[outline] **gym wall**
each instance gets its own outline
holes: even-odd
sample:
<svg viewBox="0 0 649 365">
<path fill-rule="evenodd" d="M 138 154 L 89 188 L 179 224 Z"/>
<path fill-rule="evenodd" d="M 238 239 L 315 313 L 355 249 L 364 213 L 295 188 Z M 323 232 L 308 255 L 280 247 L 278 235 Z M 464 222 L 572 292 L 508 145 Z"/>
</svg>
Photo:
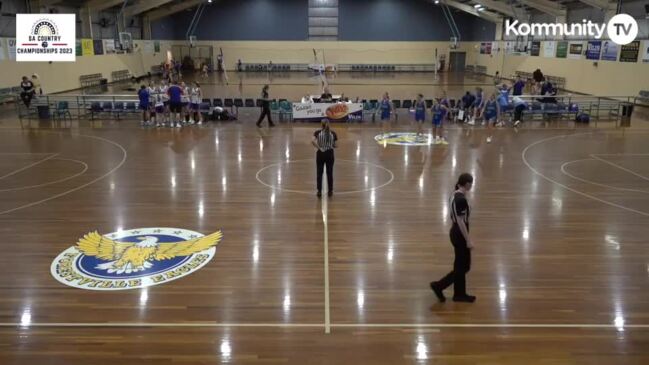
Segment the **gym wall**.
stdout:
<svg viewBox="0 0 649 365">
<path fill-rule="evenodd" d="M 517 71 L 524 71 L 531 72 L 539 68 L 546 74 L 566 78 L 566 89 L 581 93 L 604 96 L 636 96 L 640 90 L 647 90 L 649 86 L 649 63 L 638 62 L 634 63 L 597 60 L 597 66 L 593 65 L 594 61 L 585 59 L 553 58 L 509 55 L 505 55 L 503 43 L 500 47 L 500 52 L 490 55 L 479 54 L 479 42 L 467 49 L 467 64 L 482 65 L 487 67 L 487 73 L 493 76 L 497 70 L 504 77 L 509 77 Z"/>
</svg>

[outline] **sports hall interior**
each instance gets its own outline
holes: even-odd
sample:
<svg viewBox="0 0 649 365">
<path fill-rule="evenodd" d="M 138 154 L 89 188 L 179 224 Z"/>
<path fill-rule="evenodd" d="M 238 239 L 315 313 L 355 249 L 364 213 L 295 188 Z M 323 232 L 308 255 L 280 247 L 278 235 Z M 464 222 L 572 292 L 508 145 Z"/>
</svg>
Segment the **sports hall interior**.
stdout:
<svg viewBox="0 0 649 365">
<path fill-rule="evenodd" d="M 0 365 L 210 364 L 649 364 L 649 30 L 647 1 L 555 0 L 5 0 L 0 2 L 0 276 Z M 142 241 L 165 230 L 178 241 L 198 236 L 216 238 L 208 250 L 152 262 L 157 271 L 94 273 L 146 283 L 127 288 L 73 284 L 59 267 L 88 241 L 125 238 Z M 454 252 L 448 237 L 452 222 L 449 201 L 460 173 L 470 173 L 476 180 L 467 196 L 471 209 L 472 261 L 466 284 L 476 303 L 462 303 L 438 301 L 428 284 L 453 268 Z M 638 23 L 637 50 L 618 45 L 613 59 L 590 55 L 588 37 L 518 37 L 505 35 L 506 19 L 537 23 L 605 22 L 618 13 L 630 14 Z M 20 62 L 16 61 L 17 14 L 76 14 L 75 62 Z M 337 137 L 333 196 L 316 197 L 316 149 L 312 143 L 322 118 L 301 119 L 296 108 L 302 97 L 323 95 L 325 86 L 335 96 L 343 95 L 359 106 L 359 119 L 329 122 Z M 201 86 L 200 123 L 176 128 L 144 123 L 137 97 L 141 87 L 158 87 L 164 78 Z M 519 76 L 525 83 L 523 98 L 529 105 L 516 127 L 513 113 L 501 113 L 502 126 L 489 127 L 479 118 L 472 124 L 460 104 L 465 92 L 495 94 L 500 84 L 513 85 Z M 451 104 L 441 132 L 446 144 L 433 143 L 430 106 L 446 96 Z M 534 92 L 533 73 L 538 69 L 554 86 L 558 106 L 542 106 Z M 267 84 L 274 127 L 255 125 L 263 104 L 262 88 Z M 423 139 L 412 137 L 419 128 L 412 112 L 420 93 L 427 108 Z M 27 107 L 21 96 L 21 77 L 36 77 L 40 89 Z M 382 121 L 379 104 L 385 92 L 391 99 L 390 117 Z M 88 274 L 79 260 L 70 268 Z M 189 272 L 170 271 L 177 263 Z"/>
</svg>

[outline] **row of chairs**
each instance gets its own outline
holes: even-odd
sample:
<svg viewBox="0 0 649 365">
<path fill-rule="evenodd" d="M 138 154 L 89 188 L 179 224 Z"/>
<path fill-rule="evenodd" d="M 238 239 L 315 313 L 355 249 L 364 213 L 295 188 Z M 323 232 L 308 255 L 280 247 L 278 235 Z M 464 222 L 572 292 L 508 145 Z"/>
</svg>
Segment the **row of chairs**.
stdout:
<svg viewBox="0 0 649 365">
<path fill-rule="evenodd" d="M 288 64 L 271 64 L 273 65 L 267 64 L 246 64 L 244 65 L 243 66 L 243 70 L 248 71 L 258 72 L 261 71 L 290 71 L 292 67 Z"/>
<path fill-rule="evenodd" d="M 353 71 L 368 72 L 384 72 L 395 71 L 397 66 L 393 65 L 381 65 L 361 64 L 353 64 L 351 67 L 352 72 Z"/>
</svg>

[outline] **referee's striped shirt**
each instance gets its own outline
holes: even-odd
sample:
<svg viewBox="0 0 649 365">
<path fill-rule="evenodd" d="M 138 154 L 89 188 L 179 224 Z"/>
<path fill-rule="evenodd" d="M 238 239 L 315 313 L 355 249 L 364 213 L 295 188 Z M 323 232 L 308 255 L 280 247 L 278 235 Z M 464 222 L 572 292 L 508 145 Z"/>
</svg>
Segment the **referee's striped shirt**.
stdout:
<svg viewBox="0 0 649 365">
<path fill-rule="evenodd" d="M 330 130 L 321 129 L 314 133 L 314 137 L 316 138 L 316 142 L 320 151 L 325 152 L 334 148 L 337 137 L 336 133 Z"/>
<path fill-rule="evenodd" d="M 469 226 L 469 222 L 470 210 L 468 203 L 464 194 L 460 191 L 456 191 L 453 195 L 450 200 L 450 216 L 452 221 L 455 226 L 458 222 L 458 218 L 463 220 L 468 231 Z"/>
</svg>

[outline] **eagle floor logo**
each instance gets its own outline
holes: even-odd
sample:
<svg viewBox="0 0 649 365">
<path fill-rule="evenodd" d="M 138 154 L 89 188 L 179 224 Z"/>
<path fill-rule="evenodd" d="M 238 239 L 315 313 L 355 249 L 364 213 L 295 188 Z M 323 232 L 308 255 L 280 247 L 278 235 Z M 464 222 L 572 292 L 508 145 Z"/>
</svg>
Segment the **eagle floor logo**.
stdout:
<svg viewBox="0 0 649 365">
<path fill-rule="evenodd" d="M 509 18 L 505 22 L 505 34 L 508 36 L 541 36 L 548 37 L 557 36 L 561 37 L 570 36 L 584 37 L 590 39 L 603 39 L 606 34 L 615 44 L 624 45 L 631 43 L 637 37 L 638 31 L 638 25 L 636 20 L 631 16 L 627 14 L 617 14 L 610 19 L 607 24 L 595 23 L 589 20 L 584 19 L 581 23 L 574 23 L 570 24 L 564 23 L 520 23 L 517 19 L 512 22 Z"/>
<path fill-rule="evenodd" d="M 17 43 L 16 54 L 16 60 L 20 62 L 25 61 L 75 61 L 75 53 L 74 48 L 76 41 L 76 20 L 74 14 L 16 14 L 16 39 Z"/>
<path fill-rule="evenodd" d="M 76 245 L 62 252 L 51 264 L 51 273 L 55 279 L 66 285 L 87 290 L 123 290 L 147 287 L 162 284 L 190 274 L 200 269 L 212 259 L 215 253 L 215 246 L 220 242 L 222 235 L 220 231 L 205 236 L 195 231 L 173 228 L 139 228 L 102 235 L 95 231 L 87 234 L 80 238 Z"/>
<path fill-rule="evenodd" d="M 380 144 L 384 146 L 390 144 L 390 145 L 413 146 L 424 146 L 431 145 L 433 141 L 432 136 L 428 135 L 418 135 L 417 133 L 397 132 L 388 132 L 390 133 L 385 133 L 375 136 L 375 141 Z"/>
</svg>

